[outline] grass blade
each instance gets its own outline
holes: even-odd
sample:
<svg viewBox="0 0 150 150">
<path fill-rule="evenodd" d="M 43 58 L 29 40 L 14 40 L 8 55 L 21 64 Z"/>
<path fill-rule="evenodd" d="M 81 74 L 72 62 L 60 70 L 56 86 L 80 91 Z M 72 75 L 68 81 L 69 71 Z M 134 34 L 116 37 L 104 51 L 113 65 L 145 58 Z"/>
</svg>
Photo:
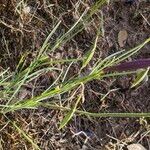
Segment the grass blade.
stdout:
<svg viewBox="0 0 150 150">
<path fill-rule="evenodd" d="M 80 95 L 77 100 L 73 108 L 71 109 L 70 110 L 67 114 L 65 118 L 61 121 L 59 128 L 59 130 L 65 127 L 69 121 L 70 121 L 74 114 L 78 105 L 78 104 L 80 101 L 82 97 L 81 94 Z"/>
<path fill-rule="evenodd" d="M 33 138 L 32 140 L 31 137 L 30 137 L 21 129 L 17 126 L 15 122 L 12 122 L 13 126 L 16 128 L 19 133 L 23 135 L 23 136 L 28 142 L 32 144 L 33 148 L 37 150 L 41 150 L 38 145 L 33 142 Z"/>
<path fill-rule="evenodd" d="M 86 55 L 85 54 L 85 59 L 83 60 L 83 64 L 81 68 L 81 70 L 86 67 L 93 57 L 94 54 L 97 46 L 98 38 L 98 34 L 95 40 L 94 44 L 92 48 L 92 50 L 88 51 Z"/>
<path fill-rule="evenodd" d="M 136 78 L 131 86 L 131 88 L 138 86 L 146 77 L 148 73 L 150 68 L 147 68 L 147 69 L 143 71 L 143 70 L 137 73 L 137 77 Z"/>
</svg>

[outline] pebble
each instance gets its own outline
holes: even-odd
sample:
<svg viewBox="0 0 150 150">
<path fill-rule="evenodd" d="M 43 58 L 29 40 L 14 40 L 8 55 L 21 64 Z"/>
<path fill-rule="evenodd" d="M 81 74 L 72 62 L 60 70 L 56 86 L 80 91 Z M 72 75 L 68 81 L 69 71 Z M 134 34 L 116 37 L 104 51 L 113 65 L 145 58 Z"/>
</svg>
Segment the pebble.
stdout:
<svg viewBox="0 0 150 150">
<path fill-rule="evenodd" d="M 138 144 L 131 144 L 127 146 L 128 150 L 146 150 L 142 145 L 137 143 Z"/>
</svg>

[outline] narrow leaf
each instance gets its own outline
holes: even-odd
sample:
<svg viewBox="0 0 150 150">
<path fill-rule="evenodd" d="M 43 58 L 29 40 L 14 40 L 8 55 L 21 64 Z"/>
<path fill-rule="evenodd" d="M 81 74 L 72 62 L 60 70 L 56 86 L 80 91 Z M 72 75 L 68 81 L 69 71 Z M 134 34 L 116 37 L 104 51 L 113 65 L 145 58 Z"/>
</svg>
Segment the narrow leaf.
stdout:
<svg viewBox="0 0 150 150">
<path fill-rule="evenodd" d="M 73 108 L 69 111 L 65 117 L 61 122 L 59 128 L 59 130 L 66 126 L 66 125 L 71 119 L 76 111 L 76 109 L 78 105 L 78 103 L 79 103 L 81 99 L 81 95 L 80 95 L 77 100 L 75 104 L 74 108 Z"/>
<path fill-rule="evenodd" d="M 149 69 L 148 67 L 146 70 L 143 70 L 138 73 L 137 72 L 137 76 L 133 83 L 131 87 L 132 88 L 140 84 L 147 76 Z"/>
<path fill-rule="evenodd" d="M 11 122 L 13 125 L 17 130 L 21 135 L 22 133 L 22 135 L 28 142 L 32 144 L 33 148 L 37 150 L 41 150 L 37 144 L 35 143 L 34 142 L 32 138 L 28 135 L 21 129 L 16 125 L 16 123 L 11 121 Z"/>
<path fill-rule="evenodd" d="M 66 126 L 66 125 L 69 121 L 70 119 L 71 121 L 71 117 L 72 118 L 75 111 L 73 110 L 75 109 L 71 109 L 67 114 L 63 120 L 61 122 L 59 128 L 59 130 Z"/>
<path fill-rule="evenodd" d="M 92 50 L 88 51 L 86 55 L 84 61 L 83 59 L 83 64 L 81 70 L 86 67 L 93 57 L 94 54 L 97 46 L 98 36 L 97 36 L 95 40 L 94 44 L 92 48 Z"/>
<path fill-rule="evenodd" d="M 139 59 L 141 60 L 136 60 L 129 62 L 120 63 L 119 65 L 116 65 L 106 68 L 105 71 L 119 71 L 117 72 L 132 70 L 144 69 L 145 68 L 150 67 L 150 59 Z"/>
</svg>

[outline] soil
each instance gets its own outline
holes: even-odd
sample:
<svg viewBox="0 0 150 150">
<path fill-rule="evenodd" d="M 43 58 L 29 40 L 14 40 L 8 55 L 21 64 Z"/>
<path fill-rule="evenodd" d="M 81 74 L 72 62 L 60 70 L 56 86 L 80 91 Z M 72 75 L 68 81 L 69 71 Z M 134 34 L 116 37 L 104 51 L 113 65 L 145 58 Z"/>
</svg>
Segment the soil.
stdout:
<svg viewBox="0 0 150 150">
<path fill-rule="evenodd" d="M 88 149 L 95 150 L 108 150 L 113 149 L 117 150 L 121 149 L 126 150 L 128 144 L 140 142 L 147 150 L 150 149 L 150 120 L 143 118 L 93 118 L 75 115 L 66 127 L 60 131 L 58 129 L 59 124 L 58 123 L 64 115 L 62 112 L 41 107 L 35 110 L 23 110 L 7 114 L 7 117 L 16 122 L 22 130 L 34 139 L 42 150 L 51 150 L 55 149 L 68 150 L 84 150 Z M 22 54 L 29 51 L 29 62 L 33 59 L 36 53 L 51 30 L 54 26 L 54 22 L 62 19 L 62 24 L 50 42 L 53 43 L 56 39 L 59 36 L 69 29 L 78 17 L 78 13 L 74 10 L 74 5 L 79 1 L 75 0 L 52 1 L 51 4 L 53 4 L 49 10 L 46 6 L 51 3 L 40 0 L 38 1 L 33 0 L 27 2 L 27 5 L 31 7 L 31 14 L 22 14 L 22 16 L 16 12 L 17 1 L 13 0 L 9 1 L 1 0 L 0 5 L 0 18 L 2 22 L 0 24 L 0 51 L 1 67 L 6 68 L 10 67 L 13 72 Z M 97 50 L 91 63 L 85 72 L 86 73 L 93 63 L 97 60 L 105 57 L 113 53 L 122 49 L 128 50 L 140 44 L 150 36 L 150 2 L 142 1 L 135 1 L 132 3 L 127 3 L 121 0 L 112 2 L 108 5 L 106 5 L 93 16 L 93 20 L 83 31 L 79 33 L 71 40 L 59 48 L 53 53 L 48 54 L 53 58 L 80 58 L 88 51 L 96 34 L 97 24 L 99 24 L 98 17 L 103 14 L 104 23 L 103 24 L 104 34 L 99 38 Z M 148 81 L 137 88 L 133 89 L 130 89 L 134 77 L 130 75 L 114 78 L 109 78 L 101 80 L 93 80 L 85 85 L 85 100 L 83 104 L 81 104 L 81 108 L 91 112 L 150 112 L 150 81 Z M 3 116 L 1 116 L 0 132 L 1 144 L 4 150 L 18 150 L 33 149 L 29 143 L 16 131 L 11 124 L 6 125 L 8 120 Z M 140 58 L 150 58 L 150 44 L 147 44 L 142 50 L 129 60 Z M 118 43 L 118 33 L 122 30 L 126 30 L 128 34 L 124 47 L 120 47 Z M 45 78 L 45 76 L 38 79 L 37 85 L 42 86 L 41 91 L 50 85 L 53 79 Z M 70 69 L 67 77 L 68 79 L 78 74 L 80 64 L 74 64 Z M 87 0 L 86 2 L 81 4 L 80 9 L 81 13 L 87 7 L 92 5 L 95 1 L 93 0 Z M 100 101 L 102 95 L 110 91 L 112 89 L 116 89 L 109 94 L 103 101 Z M 67 95 L 63 94 L 63 99 L 67 99 Z M 26 91 L 30 92 L 30 87 Z"/>
</svg>

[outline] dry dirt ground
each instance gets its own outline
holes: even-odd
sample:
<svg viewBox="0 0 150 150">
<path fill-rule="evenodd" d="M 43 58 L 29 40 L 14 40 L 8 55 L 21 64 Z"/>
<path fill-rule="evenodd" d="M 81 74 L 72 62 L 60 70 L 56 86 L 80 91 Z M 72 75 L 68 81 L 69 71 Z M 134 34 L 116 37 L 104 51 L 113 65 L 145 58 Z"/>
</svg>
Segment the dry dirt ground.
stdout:
<svg viewBox="0 0 150 150">
<path fill-rule="evenodd" d="M 61 112 L 40 107 L 35 110 L 23 110 L 16 112 L 7 114 L 7 117 L 16 122 L 22 130 L 33 138 L 35 143 L 37 143 L 42 150 L 50 150 L 54 149 L 69 150 L 89 149 L 102 150 L 120 149 L 127 150 L 126 146 L 131 143 L 135 143 L 140 142 L 147 150 L 150 149 L 150 120 L 142 118 L 93 118 L 81 116 L 75 116 L 63 130 L 59 131 L 58 128 L 58 122 L 62 119 L 63 113 Z M 49 33 L 54 26 L 54 23 L 61 19 L 62 23 L 59 29 L 55 34 L 51 42 L 52 44 L 56 39 L 56 38 L 68 30 L 86 8 L 91 6 L 96 0 L 86 0 L 83 2 L 76 0 L 54 0 L 50 1 L 46 0 L 31 0 L 26 1 L 26 5 L 21 3 L 21 0 L 0 0 L 0 59 L 1 63 L 0 66 L 4 68 L 10 67 L 12 71 L 14 71 L 21 55 L 26 52 L 31 53 L 28 57 L 30 63 L 34 57 L 34 53 L 38 50 Z M 150 2 L 142 1 L 136 1 L 132 3 L 125 3 L 125 1 L 118 0 L 102 7 L 93 17 L 92 23 L 79 33 L 70 41 L 58 48 L 53 54 L 49 54 L 51 58 L 80 58 L 88 51 L 96 34 L 97 25 L 99 24 L 98 18 L 103 16 L 103 22 L 101 21 L 103 28 L 103 35 L 99 38 L 97 51 L 94 56 L 93 61 L 103 57 L 103 58 L 121 49 L 125 49 L 127 50 L 134 47 L 147 39 L 150 35 Z M 138 88 L 134 89 L 129 88 L 133 79 L 133 76 L 123 76 L 116 78 L 108 78 L 101 81 L 94 80 L 86 84 L 85 89 L 85 101 L 81 108 L 91 112 L 150 112 L 150 81 L 142 85 Z M 25 139 L 9 124 L 4 116 L 0 116 L 0 145 L 5 150 L 18 150 L 33 149 L 29 142 Z M 135 55 L 132 59 L 141 58 L 150 58 L 150 45 L 146 45 L 139 53 Z M 44 76 L 37 80 L 37 85 L 46 88 L 53 81 L 49 76 Z M 121 30 L 125 30 L 127 33 L 126 43 L 121 47 L 118 43 L 118 34 Z M 79 71 L 79 65 L 75 64 L 69 70 L 68 78 L 74 76 Z M 100 101 L 102 94 L 105 94 L 112 89 L 117 89 L 111 92 L 103 101 Z M 30 92 L 30 87 L 26 90 Z M 65 95 L 62 96 L 65 100 Z"/>
</svg>

